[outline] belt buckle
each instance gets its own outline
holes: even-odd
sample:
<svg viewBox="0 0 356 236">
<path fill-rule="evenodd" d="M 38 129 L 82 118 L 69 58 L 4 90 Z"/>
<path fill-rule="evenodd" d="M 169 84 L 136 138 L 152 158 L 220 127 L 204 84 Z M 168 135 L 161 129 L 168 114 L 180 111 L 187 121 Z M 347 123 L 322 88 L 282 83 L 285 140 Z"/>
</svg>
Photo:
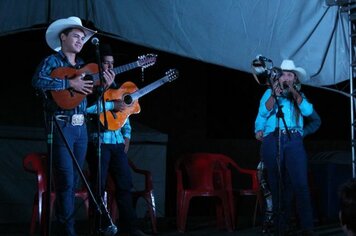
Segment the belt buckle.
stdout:
<svg viewBox="0 0 356 236">
<path fill-rule="evenodd" d="M 74 114 L 73 116 L 72 114 L 71 124 L 74 126 L 82 126 L 84 123 L 84 115 L 82 114 Z"/>
<path fill-rule="evenodd" d="M 64 122 L 69 120 L 69 116 L 65 115 L 64 115 L 58 114 L 60 115 L 56 115 L 55 118 L 60 121 L 64 121 Z"/>
</svg>

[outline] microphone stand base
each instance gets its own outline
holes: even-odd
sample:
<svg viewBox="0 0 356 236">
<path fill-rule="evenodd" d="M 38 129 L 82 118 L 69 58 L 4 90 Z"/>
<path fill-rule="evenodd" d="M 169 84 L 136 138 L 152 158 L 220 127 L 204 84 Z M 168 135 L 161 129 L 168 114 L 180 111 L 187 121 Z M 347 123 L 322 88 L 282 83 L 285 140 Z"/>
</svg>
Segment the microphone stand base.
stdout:
<svg viewBox="0 0 356 236">
<path fill-rule="evenodd" d="M 118 229 L 114 224 L 109 226 L 106 229 L 102 230 L 100 230 L 104 236 L 113 236 L 117 234 L 118 230 Z"/>
</svg>

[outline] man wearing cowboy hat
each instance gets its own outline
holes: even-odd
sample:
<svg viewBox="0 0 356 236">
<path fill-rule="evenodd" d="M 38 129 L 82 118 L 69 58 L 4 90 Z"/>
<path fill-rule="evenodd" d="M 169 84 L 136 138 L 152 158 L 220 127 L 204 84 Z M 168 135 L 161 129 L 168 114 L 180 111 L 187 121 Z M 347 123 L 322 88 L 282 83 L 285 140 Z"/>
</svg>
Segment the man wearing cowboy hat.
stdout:
<svg viewBox="0 0 356 236">
<path fill-rule="evenodd" d="M 302 235 L 313 235 L 313 217 L 307 177 L 307 157 L 303 142 L 303 117 L 309 117 L 313 112 L 313 106 L 300 91 L 300 83 L 305 82 L 308 78 L 306 71 L 300 67 L 296 67 L 292 60 L 283 60 L 280 67 L 282 71 L 281 76 L 274 81 L 272 86 L 267 89 L 261 98 L 257 117 L 255 123 L 255 130 L 256 138 L 262 141 L 261 150 L 261 158 L 267 170 L 268 176 L 268 183 L 271 189 L 273 206 L 274 220 L 276 235 L 284 235 L 288 230 L 289 224 L 288 220 L 291 212 L 291 201 L 294 192 L 296 197 L 297 211 L 300 221 L 300 225 L 302 229 Z"/>
<path fill-rule="evenodd" d="M 46 41 L 49 47 L 56 52 L 43 60 L 38 67 L 33 77 L 32 82 L 33 87 L 44 94 L 44 105 L 47 133 L 51 132 L 50 121 L 54 120 L 58 125 L 53 127 L 52 158 L 53 156 L 53 175 L 55 183 L 56 201 L 56 207 L 55 211 L 58 224 L 59 235 L 76 235 L 74 228 L 74 194 L 79 178 L 71 152 L 81 168 L 83 166 L 87 149 L 88 136 L 85 121 L 85 117 L 87 101 L 85 96 L 91 93 L 93 88 L 93 81 L 89 80 L 83 80 L 86 74 L 85 70 L 79 73 L 75 73 L 85 67 L 84 61 L 77 56 L 83 46 L 96 31 L 87 28 L 83 26 L 79 17 L 72 16 L 67 18 L 57 20 L 50 24 L 46 32 Z M 61 101 L 55 101 L 54 94 L 59 91 L 68 92 L 70 98 L 84 95 L 83 99 L 79 100 L 78 104 L 72 107 L 65 107 L 58 104 L 68 98 L 58 99 Z M 102 72 L 106 83 L 111 84 L 115 75 L 111 70 L 107 70 Z M 69 144 L 70 150 L 66 147 L 66 142 Z M 62 131 L 65 138 L 60 135 Z"/>
</svg>

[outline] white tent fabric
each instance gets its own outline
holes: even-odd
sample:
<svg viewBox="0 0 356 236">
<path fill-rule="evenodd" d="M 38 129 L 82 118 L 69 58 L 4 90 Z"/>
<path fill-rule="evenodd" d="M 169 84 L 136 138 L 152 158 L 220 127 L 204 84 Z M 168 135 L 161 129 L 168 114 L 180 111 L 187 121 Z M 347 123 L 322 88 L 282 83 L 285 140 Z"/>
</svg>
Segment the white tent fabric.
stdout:
<svg viewBox="0 0 356 236">
<path fill-rule="evenodd" d="M 347 13 L 339 13 L 339 6 L 328 6 L 324 0 L 196 0 L 156 0 L 152 1 L 132 0 L 83 0 L 79 1 L 63 0 L 40 1 L 36 0 L 2 0 L 0 4 L 0 36 L 33 28 L 40 25 L 46 25 L 56 19 L 74 15 L 83 19 L 84 23 L 91 22 L 100 32 L 125 41 L 152 48 L 246 72 L 251 72 L 251 62 L 259 53 L 274 60 L 274 65 L 278 67 L 283 59 L 293 59 L 297 65 L 306 69 L 311 78 L 306 84 L 318 87 L 337 84 L 349 79 L 349 57 Z"/>
</svg>

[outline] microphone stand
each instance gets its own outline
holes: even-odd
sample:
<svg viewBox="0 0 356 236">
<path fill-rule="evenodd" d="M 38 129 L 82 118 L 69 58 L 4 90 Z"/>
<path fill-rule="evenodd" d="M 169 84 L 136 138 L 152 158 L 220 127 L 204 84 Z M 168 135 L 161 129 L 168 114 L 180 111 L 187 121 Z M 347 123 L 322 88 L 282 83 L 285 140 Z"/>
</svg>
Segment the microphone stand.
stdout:
<svg viewBox="0 0 356 236">
<path fill-rule="evenodd" d="M 68 151 L 78 171 L 89 194 L 101 215 L 102 211 L 100 206 L 97 202 L 85 177 L 81 169 L 79 164 L 75 158 L 74 154 L 70 147 L 61 127 L 59 126 L 58 122 L 55 118 L 54 112 L 52 110 L 50 115 L 49 128 L 48 126 L 47 119 L 49 116 L 45 113 L 45 117 L 47 133 L 48 155 L 47 166 L 48 170 L 47 177 L 47 190 L 45 194 L 46 206 L 46 211 L 42 212 L 42 219 L 44 219 L 44 228 L 46 229 L 41 228 L 41 235 L 47 236 L 51 235 L 51 193 L 52 173 L 53 151 L 53 137 L 54 123 L 62 139 L 65 144 Z M 45 100 L 44 105 L 44 112 L 49 107 L 46 107 L 48 98 L 45 92 L 43 90 L 43 95 Z M 113 234 L 106 234 L 109 235 L 115 235 Z M 110 216 L 108 220 L 111 220 Z M 107 215 L 109 213 L 106 211 Z M 111 229 L 106 230 L 110 231 Z M 46 216 L 46 218 L 43 217 Z"/>
<path fill-rule="evenodd" d="M 281 220 L 280 219 L 282 208 L 281 209 L 282 181 L 281 162 L 280 158 L 281 154 L 281 130 L 279 126 L 280 122 L 280 119 L 282 119 L 283 124 L 286 131 L 289 139 L 291 138 L 289 129 L 288 129 L 282 109 L 283 106 L 281 105 L 273 88 L 273 81 L 271 77 L 269 77 L 269 84 L 271 85 L 272 95 L 277 105 L 277 111 L 276 115 L 277 119 L 278 138 L 277 147 L 278 152 L 277 150 L 276 162 L 277 160 L 279 178 L 278 183 L 278 191 L 279 189 L 278 196 L 278 212 L 276 213 L 278 216 L 278 229 L 279 229 L 281 225 L 280 224 Z M 282 232 L 279 231 L 280 236 Z M 279 79 L 279 78 L 280 77 L 276 78 Z"/>
<path fill-rule="evenodd" d="M 56 119 L 53 119 L 56 126 L 66 146 L 79 173 L 80 177 L 81 177 L 86 188 L 87 189 L 90 196 L 94 203 L 97 208 L 98 213 L 99 211 L 100 217 L 104 212 L 110 225 L 105 229 L 100 231 L 102 232 L 104 236 L 112 236 L 116 234 L 118 230 L 116 226 L 115 226 L 105 205 L 101 198 L 100 204 L 98 204 L 94 195 L 81 169 L 79 164 L 75 158 L 74 154 L 69 145 L 63 133 L 63 132 Z M 46 234 L 49 235 L 51 234 Z"/>
<path fill-rule="evenodd" d="M 108 219 L 107 219 L 110 224 L 107 229 L 103 230 L 105 236 L 112 236 L 116 234 L 117 230 L 117 228 L 113 223 L 105 205 L 104 205 L 103 201 L 100 201 L 100 204 L 97 202 L 95 197 L 81 169 L 79 164 L 75 158 L 75 156 L 70 147 L 65 137 L 63 132 L 56 119 L 53 119 L 56 126 L 58 130 L 60 135 L 64 142 L 68 150 L 77 169 L 90 196 L 94 203 L 97 208 L 98 213 L 99 212 L 100 216 L 104 213 L 105 213 Z"/>
<path fill-rule="evenodd" d="M 108 127 L 105 104 L 104 93 L 104 82 L 102 66 L 100 51 L 99 46 L 99 39 L 91 42 L 95 45 L 95 49 L 96 59 L 97 63 L 99 72 L 99 85 L 97 88 L 98 97 L 96 103 L 97 101 L 97 158 L 98 163 L 97 166 L 97 196 L 101 201 L 106 210 L 106 204 L 103 199 L 102 193 L 102 189 L 101 168 L 101 161 L 102 157 L 101 152 L 101 144 L 100 135 L 101 131 L 100 116 L 100 102 L 103 110 L 104 120 L 104 128 L 107 129 Z M 105 236 L 107 230 L 102 230 L 102 215 L 100 212 L 98 222 L 98 226 L 99 234 L 104 233 Z M 108 227 L 116 228 L 115 230 L 118 231 L 115 225 L 114 225 L 108 212 L 108 217 L 110 226 Z"/>
<path fill-rule="evenodd" d="M 41 220 L 46 227 L 45 228 L 45 232 L 41 232 L 41 235 L 50 235 L 51 229 L 51 223 L 50 219 L 51 215 L 51 193 L 52 171 L 53 149 L 53 132 L 54 128 L 53 124 L 54 114 L 50 115 L 49 127 L 47 126 L 48 122 L 45 122 L 46 126 L 47 134 L 47 149 L 48 147 L 47 168 L 48 172 L 47 173 L 47 180 L 45 197 L 46 201 L 45 201 L 47 212 L 41 212 L 46 216 L 45 220 L 43 216 L 41 216 Z M 43 91 L 42 90 L 42 95 L 43 95 L 46 100 L 47 98 L 47 94 Z M 43 116 L 47 118 L 46 112 L 45 112 Z M 44 107 L 44 111 L 46 111 L 46 109 L 45 104 Z M 48 131 L 49 128 L 49 133 Z"/>
</svg>

